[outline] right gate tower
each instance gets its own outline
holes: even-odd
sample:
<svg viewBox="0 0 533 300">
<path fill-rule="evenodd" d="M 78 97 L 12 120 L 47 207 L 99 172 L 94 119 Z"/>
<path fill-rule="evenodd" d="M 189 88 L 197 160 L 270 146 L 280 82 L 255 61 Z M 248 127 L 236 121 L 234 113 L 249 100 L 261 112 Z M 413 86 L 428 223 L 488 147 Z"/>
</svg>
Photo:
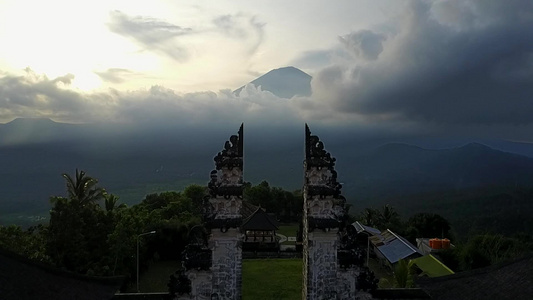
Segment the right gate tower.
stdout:
<svg viewBox="0 0 533 300">
<path fill-rule="evenodd" d="M 312 134 L 306 123 L 305 130 L 304 188 L 303 227 L 302 237 L 303 241 L 303 300 L 336 299 L 355 299 L 357 292 L 357 279 L 364 261 L 363 255 L 350 240 L 350 235 L 346 233 L 346 219 L 347 215 L 346 200 L 341 194 L 341 185 L 337 180 L 337 173 L 335 169 L 335 159 L 325 149 L 318 136 Z"/>
</svg>

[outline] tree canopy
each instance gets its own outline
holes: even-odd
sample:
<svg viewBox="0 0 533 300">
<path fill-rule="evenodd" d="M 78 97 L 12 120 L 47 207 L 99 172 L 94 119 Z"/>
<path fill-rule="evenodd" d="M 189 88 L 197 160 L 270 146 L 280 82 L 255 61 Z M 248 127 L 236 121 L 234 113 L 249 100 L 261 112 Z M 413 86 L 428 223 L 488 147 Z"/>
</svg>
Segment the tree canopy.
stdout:
<svg viewBox="0 0 533 300">
<path fill-rule="evenodd" d="M 271 187 L 267 181 L 262 181 L 260 184 L 253 186 L 249 183 L 244 190 L 244 200 L 248 201 L 252 204 L 260 206 L 270 213 L 274 213 L 279 220 L 285 222 L 299 222 L 302 216 L 303 202 L 303 197 L 301 191 L 298 190 L 291 192 L 278 187 Z"/>
<path fill-rule="evenodd" d="M 77 201 L 80 205 L 84 206 L 88 204 L 94 204 L 98 201 L 104 198 L 105 190 L 97 187 L 98 180 L 89 176 L 88 177 L 84 171 L 78 171 L 76 168 L 75 179 L 66 173 L 62 174 L 66 181 L 68 195 L 70 201 Z"/>
</svg>

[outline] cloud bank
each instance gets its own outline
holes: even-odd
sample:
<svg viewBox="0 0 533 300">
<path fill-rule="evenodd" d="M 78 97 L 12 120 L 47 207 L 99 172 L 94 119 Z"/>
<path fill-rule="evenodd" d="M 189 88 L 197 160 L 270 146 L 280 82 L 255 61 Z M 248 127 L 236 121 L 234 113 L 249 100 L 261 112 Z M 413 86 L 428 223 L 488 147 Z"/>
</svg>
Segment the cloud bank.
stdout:
<svg viewBox="0 0 533 300">
<path fill-rule="evenodd" d="M 206 125 L 247 122 L 267 125 L 292 126 L 306 122 L 341 128 L 376 128 L 391 132 L 435 134 L 465 134 L 525 138 L 533 127 L 533 1 L 409 1 L 404 11 L 385 24 L 340 35 L 335 46 L 330 49 L 310 49 L 294 60 L 305 66 L 323 66 L 313 74 L 313 96 L 285 100 L 250 85 L 237 97 L 227 90 L 183 94 L 161 86 L 129 91 L 109 90 L 86 93 L 69 88 L 70 74 L 52 79 L 28 71 L 24 76 L 0 75 L 0 113 L 7 122 L 10 118 L 38 116 L 66 122 L 167 122 Z M 112 13 L 109 28 L 118 34 L 128 37 L 146 49 L 160 51 L 177 60 L 187 59 L 188 51 L 179 47 L 181 38 L 196 34 L 202 30 L 185 27 L 146 17 L 132 17 L 117 11 Z M 229 39 L 248 41 L 250 55 L 260 46 L 265 34 L 265 25 L 247 14 L 217 16 L 212 21 L 213 28 L 208 29 Z M 118 83 L 132 75 L 132 71 L 117 68 L 98 73 L 103 79 Z"/>
<path fill-rule="evenodd" d="M 344 63 L 335 63 L 319 71 L 312 83 L 316 97 L 328 101 L 335 111 L 361 115 L 370 119 L 393 120 L 426 124 L 457 125 L 528 125 L 532 123 L 533 67 L 533 2 L 518 1 L 411 1 L 405 12 L 395 21 L 375 29 L 352 32 L 340 38 L 342 49 L 351 56 L 336 57 Z"/>
<path fill-rule="evenodd" d="M 229 90 L 223 90 L 216 93 L 211 91 L 181 94 L 173 90 L 160 86 L 153 86 L 148 89 L 125 91 L 111 90 L 87 93 L 70 89 L 68 85 L 74 76 L 70 74 L 57 78 L 51 79 L 27 69 L 26 76 L 13 76 L 7 75 L 0 78 L 0 113 L 7 121 L 19 117 L 44 117 L 64 122 L 107 123 L 151 123 L 190 124 L 218 124 L 228 122 L 232 123 L 246 121 L 262 124 L 273 124 L 298 122 L 297 113 L 290 103 L 252 85 L 248 85 L 238 97 Z"/>
</svg>

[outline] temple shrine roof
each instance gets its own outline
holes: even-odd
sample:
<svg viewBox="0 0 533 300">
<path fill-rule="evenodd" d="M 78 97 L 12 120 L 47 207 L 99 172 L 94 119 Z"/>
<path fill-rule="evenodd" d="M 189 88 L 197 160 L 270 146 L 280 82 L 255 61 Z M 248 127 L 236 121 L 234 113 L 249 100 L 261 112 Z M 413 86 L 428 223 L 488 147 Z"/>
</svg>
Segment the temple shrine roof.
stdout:
<svg viewBox="0 0 533 300">
<path fill-rule="evenodd" d="M 273 216 L 269 214 L 261 207 L 257 207 L 257 208 L 248 218 L 244 219 L 242 227 L 246 230 L 279 230 L 279 224 L 277 220 Z"/>
</svg>

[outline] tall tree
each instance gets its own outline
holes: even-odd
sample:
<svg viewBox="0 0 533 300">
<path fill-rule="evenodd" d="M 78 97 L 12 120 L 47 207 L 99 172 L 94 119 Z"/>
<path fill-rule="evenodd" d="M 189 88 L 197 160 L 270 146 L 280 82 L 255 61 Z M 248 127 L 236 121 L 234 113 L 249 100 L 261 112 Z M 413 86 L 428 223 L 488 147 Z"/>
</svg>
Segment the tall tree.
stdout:
<svg viewBox="0 0 533 300">
<path fill-rule="evenodd" d="M 394 268 L 394 276 L 395 286 L 399 288 L 410 288 L 414 287 L 414 278 L 415 274 L 414 269 L 415 263 L 411 260 L 407 261 L 403 259 L 400 259 Z"/>
<path fill-rule="evenodd" d="M 399 215 L 393 207 L 387 204 L 380 209 L 372 208 L 365 208 L 361 215 L 360 219 L 365 225 L 369 226 L 374 227 L 380 230 L 390 229 L 394 231 L 400 230 L 401 225 L 401 221 Z"/>
<path fill-rule="evenodd" d="M 101 275 L 104 271 L 96 269 L 104 267 L 101 261 L 107 251 L 107 236 L 112 226 L 111 221 L 96 202 L 105 197 L 105 190 L 96 186 L 98 181 L 86 175 L 84 171 L 76 171 L 75 179 L 66 174 L 62 174 L 66 181 L 68 198 L 60 197 L 53 197 L 49 200 L 53 206 L 50 212 L 50 221 L 47 233 L 47 255 L 59 266 L 80 273 L 90 273 L 95 272 Z"/>
<path fill-rule="evenodd" d="M 82 206 L 89 204 L 94 204 L 98 201 L 104 198 L 105 190 L 101 188 L 96 187 L 98 180 L 87 175 L 83 170 L 79 172 L 77 168 L 76 171 L 75 178 L 73 178 L 69 175 L 65 173 L 61 175 L 65 178 L 67 186 L 67 191 L 69 196 L 69 200 L 78 202 Z"/>
<path fill-rule="evenodd" d="M 275 205 L 272 196 L 271 189 L 267 181 L 263 181 L 258 185 L 245 188 L 244 192 L 244 196 L 245 200 L 255 205 L 259 205 L 264 208 L 269 212 L 276 212 Z"/>
<path fill-rule="evenodd" d="M 361 220 L 363 223 L 365 225 L 373 227 L 377 227 L 380 222 L 380 213 L 378 209 L 372 208 L 365 208 L 361 215 Z"/>
<path fill-rule="evenodd" d="M 462 248 L 461 258 L 464 269 L 474 269 L 488 266 L 494 264 L 500 263 L 523 256 L 524 255 L 531 251 L 524 243 L 516 239 L 507 237 L 500 235 L 485 234 L 483 235 L 477 235 L 469 239 L 468 243 Z"/>
<path fill-rule="evenodd" d="M 205 186 L 201 186 L 196 184 L 191 184 L 184 189 L 183 194 L 186 197 L 190 199 L 192 203 L 191 212 L 194 214 L 198 215 L 202 214 L 203 210 L 203 206 L 204 198 L 207 194 L 207 189 Z"/>
<path fill-rule="evenodd" d="M 23 230 L 20 226 L 12 225 L 4 227 L 0 225 L 0 248 L 25 256 L 33 260 L 45 262 L 49 262 L 50 258 L 45 254 L 45 242 L 46 228 L 40 224 L 37 226 L 28 228 L 27 230 Z"/>
<path fill-rule="evenodd" d="M 399 231 L 401 226 L 401 221 L 399 215 L 394 208 L 388 204 L 387 204 L 382 207 L 382 208 L 379 215 L 379 222 L 378 226 L 382 229 L 390 229 L 394 231 Z"/>
<path fill-rule="evenodd" d="M 435 237 L 450 238 L 450 223 L 446 219 L 441 216 L 437 214 L 431 213 L 417 213 L 409 218 L 407 225 L 406 236 L 410 241 L 414 241 L 418 238 L 430 238 Z"/>
<path fill-rule="evenodd" d="M 104 196 L 105 203 L 104 201 L 104 203 L 105 209 L 108 214 L 112 213 L 118 209 L 122 209 L 127 207 L 127 205 L 123 203 L 118 205 L 117 205 L 119 198 L 118 196 L 111 194 L 107 194 L 107 192 Z"/>
</svg>

